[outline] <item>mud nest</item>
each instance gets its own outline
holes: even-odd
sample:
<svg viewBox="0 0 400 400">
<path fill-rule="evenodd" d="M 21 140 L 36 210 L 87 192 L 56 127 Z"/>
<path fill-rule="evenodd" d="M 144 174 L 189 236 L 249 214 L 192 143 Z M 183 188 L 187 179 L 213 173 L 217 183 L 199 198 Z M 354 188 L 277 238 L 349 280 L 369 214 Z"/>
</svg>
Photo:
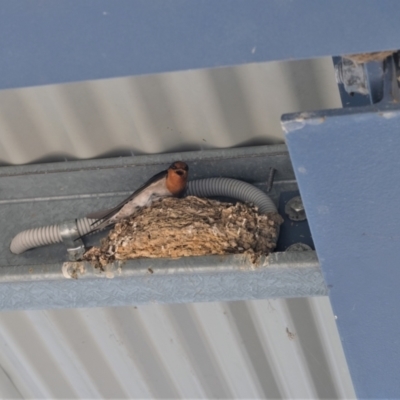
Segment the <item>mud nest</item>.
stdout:
<svg viewBox="0 0 400 400">
<path fill-rule="evenodd" d="M 177 258 L 187 256 L 214 255 L 246 253 L 255 256 L 272 252 L 275 247 L 279 226 L 283 221 L 280 215 L 276 213 L 271 213 L 264 215 L 258 213 L 256 207 L 240 203 L 234 204 L 190 196 L 182 199 L 174 198 L 168 198 L 154 202 L 150 207 L 142 209 L 129 218 L 115 225 L 106 238 L 101 241 L 100 247 L 93 247 L 85 253 L 84 260 L 92 262 L 96 267 L 102 267 L 116 260 L 123 260 L 139 258 L 151 258 L 166 257 Z"/>
</svg>

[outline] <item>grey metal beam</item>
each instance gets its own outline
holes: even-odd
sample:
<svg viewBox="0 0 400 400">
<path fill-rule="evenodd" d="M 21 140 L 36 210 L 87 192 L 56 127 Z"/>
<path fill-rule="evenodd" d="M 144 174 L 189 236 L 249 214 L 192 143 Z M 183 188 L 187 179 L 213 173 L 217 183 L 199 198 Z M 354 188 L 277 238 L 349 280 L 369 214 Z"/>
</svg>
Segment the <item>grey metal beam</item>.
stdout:
<svg viewBox="0 0 400 400">
<path fill-rule="evenodd" d="M 87 263 L 67 263 L 52 265 L 13 267 L 2 268 L 0 279 L 0 310 L 50 308 L 97 307 L 143 304 L 156 302 L 165 303 L 179 303 L 289 297 L 305 297 L 326 295 L 327 291 L 315 252 L 299 252 L 274 253 L 268 258 L 263 257 L 254 265 L 246 255 L 229 256 L 190 257 L 177 260 L 163 259 L 145 259 L 128 261 L 124 263 L 111 265 L 102 272 Z"/>
<path fill-rule="evenodd" d="M 295 191 L 297 187 L 287 150 L 284 144 L 249 148 L 132 157 L 0 168 L 0 216 L 2 223 L 0 234 L 0 309 L 105 306 L 153 302 L 179 302 L 232 300 L 277 297 L 296 297 L 325 295 L 327 291 L 314 252 L 276 253 L 254 265 L 247 256 L 227 256 L 187 257 L 176 260 L 168 259 L 134 260 L 108 267 L 105 272 L 101 272 L 87 263 L 69 263 L 65 246 L 60 244 L 34 249 L 19 255 L 12 255 L 8 247 L 13 236 L 23 230 L 39 226 L 55 224 L 83 216 L 92 211 L 110 206 L 174 160 L 181 159 L 189 163 L 191 179 L 216 176 L 234 177 L 253 183 L 263 190 L 267 189 L 268 172 L 270 167 L 276 168 L 276 179 L 270 195 L 277 203 L 281 193 Z M 97 244 L 104 232 L 88 238 L 87 245 Z"/>
</svg>

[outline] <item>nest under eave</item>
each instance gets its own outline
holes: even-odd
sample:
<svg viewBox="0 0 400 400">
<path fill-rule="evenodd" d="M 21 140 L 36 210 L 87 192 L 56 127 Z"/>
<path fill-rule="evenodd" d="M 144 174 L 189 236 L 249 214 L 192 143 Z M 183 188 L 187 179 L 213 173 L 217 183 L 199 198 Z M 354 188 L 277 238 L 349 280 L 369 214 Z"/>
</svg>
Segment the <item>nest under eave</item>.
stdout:
<svg viewBox="0 0 400 400">
<path fill-rule="evenodd" d="M 102 242 L 100 247 L 93 247 L 85 253 L 84 260 L 92 262 L 98 267 L 102 267 L 116 260 L 123 260 L 139 258 L 151 258 L 166 257 L 177 258 L 187 256 L 214 255 L 245 253 L 256 256 L 263 254 L 268 254 L 274 250 L 280 225 L 283 220 L 278 213 L 258 214 L 256 207 L 240 203 L 235 204 L 191 196 L 182 199 L 174 198 L 167 198 L 154 202 L 150 207 L 142 209 L 128 219 L 116 224 L 114 228 Z"/>
</svg>

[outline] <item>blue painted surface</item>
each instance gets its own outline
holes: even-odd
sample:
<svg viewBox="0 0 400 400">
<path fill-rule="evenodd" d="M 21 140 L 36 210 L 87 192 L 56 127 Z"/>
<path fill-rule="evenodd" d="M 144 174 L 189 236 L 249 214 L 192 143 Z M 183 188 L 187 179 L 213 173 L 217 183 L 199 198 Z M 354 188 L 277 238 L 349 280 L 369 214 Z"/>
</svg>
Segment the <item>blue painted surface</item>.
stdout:
<svg viewBox="0 0 400 400">
<path fill-rule="evenodd" d="M 334 0 L 304 0 L 300 1 L 282 0 L 104 0 L 83 0 L 79 1 L 61 0 L 1 0 L 0 5 L 0 88 L 7 88 L 179 70 L 220 66 L 262 61 L 305 58 L 399 48 L 400 26 L 400 2 L 396 0 Z"/>
<path fill-rule="evenodd" d="M 286 138 L 302 196 L 315 245 L 327 284 L 331 286 L 330 296 L 354 385 L 359 398 L 399 398 L 400 391 L 400 229 L 400 108 L 396 106 L 367 107 L 283 116 L 283 122 Z"/>
</svg>

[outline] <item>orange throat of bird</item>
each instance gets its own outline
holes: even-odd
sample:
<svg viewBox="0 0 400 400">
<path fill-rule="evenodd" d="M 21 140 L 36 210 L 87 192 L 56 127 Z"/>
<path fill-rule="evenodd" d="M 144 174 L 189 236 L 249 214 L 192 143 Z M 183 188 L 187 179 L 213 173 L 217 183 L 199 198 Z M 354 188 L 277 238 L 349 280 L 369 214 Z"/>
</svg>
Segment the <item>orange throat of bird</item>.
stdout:
<svg viewBox="0 0 400 400">
<path fill-rule="evenodd" d="M 166 180 L 166 184 L 167 188 L 174 196 L 178 196 L 183 193 L 184 190 L 186 186 L 188 172 L 182 169 L 173 170 L 169 169 L 168 172 Z"/>
</svg>

